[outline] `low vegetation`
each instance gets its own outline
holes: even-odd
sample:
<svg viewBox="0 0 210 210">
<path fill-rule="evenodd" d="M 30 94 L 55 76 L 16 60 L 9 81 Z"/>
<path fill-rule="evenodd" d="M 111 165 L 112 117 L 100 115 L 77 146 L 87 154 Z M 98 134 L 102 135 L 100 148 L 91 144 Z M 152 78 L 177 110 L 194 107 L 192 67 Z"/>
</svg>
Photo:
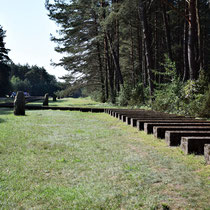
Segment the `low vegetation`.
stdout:
<svg viewBox="0 0 210 210">
<path fill-rule="evenodd" d="M 194 115 L 210 115 L 210 110 L 206 110 L 208 107 L 208 97 L 209 93 L 208 86 L 210 82 L 210 47 L 209 42 L 210 28 L 208 23 L 210 22 L 209 1 L 207 0 L 198 1 L 194 0 L 181 1 L 171 0 L 154 1 L 138 0 L 109 0 L 94 1 L 90 4 L 83 0 L 77 0 L 68 2 L 58 1 L 59 3 L 51 1 L 46 2 L 49 18 L 59 26 L 59 33 L 55 34 L 52 39 L 57 45 L 55 50 L 63 56 L 60 62 L 55 63 L 65 68 L 69 73 L 62 78 L 68 83 L 67 89 L 61 92 L 61 94 L 68 96 L 68 92 L 81 87 L 86 89 L 85 93 L 102 102 L 109 102 L 123 106 L 146 106 L 151 108 L 170 112 Z"/>
<path fill-rule="evenodd" d="M 15 98 L 0 98 L 0 104 L 9 103 L 13 103 L 14 99 Z"/>
<path fill-rule="evenodd" d="M 55 101 L 54 102 L 52 97 L 50 97 L 49 100 L 49 106 L 55 106 L 64 107 L 68 106 L 73 107 L 87 107 L 104 108 L 116 108 L 121 106 L 114 106 L 113 104 L 109 103 L 103 103 L 97 102 L 92 100 L 91 97 L 75 98 L 69 98 L 71 97 L 58 99 Z M 28 103 L 31 105 L 38 105 L 38 106 L 42 105 L 43 101 L 41 100 L 39 101 Z M 127 108 L 129 108 L 128 106 Z"/>
<path fill-rule="evenodd" d="M 90 97 L 86 97 L 84 98 L 77 99 L 75 98 L 64 98 L 58 99 L 55 101 L 54 102 L 52 98 L 49 99 L 49 106 L 59 106 L 63 107 L 63 106 L 80 107 L 93 107 L 97 106 L 99 107 L 106 106 L 106 104 L 101 104 L 90 99 Z M 31 105 L 41 105 L 42 103 L 42 101 L 39 101 L 35 102 L 29 104 Z"/>
<path fill-rule="evenodd" d="M 203 156 L 185 156 L 179 148 L 168 148 L 164 142 L 137 130 L 106 114 L 100 114 L 64 111 L 27 111 L 25 116 L 14 117 L 12 110 L 0 108 L 0 117 L 0 209 L 121 209 L 209 209 L 209 184 L 210 167 L 205 165 Z"/>
</svg>

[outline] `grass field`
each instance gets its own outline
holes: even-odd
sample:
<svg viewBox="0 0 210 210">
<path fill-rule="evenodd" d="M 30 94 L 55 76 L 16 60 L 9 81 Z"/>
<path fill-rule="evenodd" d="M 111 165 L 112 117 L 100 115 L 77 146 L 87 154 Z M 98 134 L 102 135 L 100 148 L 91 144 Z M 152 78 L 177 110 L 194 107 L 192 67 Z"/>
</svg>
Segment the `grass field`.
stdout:
<svg viewBox="0 0 210 210">
<path fill-rule="evenodd" d="M 87 98 L 78 98 L 80 99 L 74 98 L 67 98 L 57 99 L 56 102 L 53 102 L 52 98 L 49 98 L 49 106 L 58 106 L 65 107 L 63 106 L 80 107 L 111 107 L 111 105 L 106 103 L 99 103 L 91 100 L 90 97 L 85 97 Z M 42 105 L 43 101 L 36 101 L 38 102 L 33 102 L 29 104 L 31 105 Z"/>
<path fill-rule="evenodd" d="M 80 107 L 113 107 L 112 105 L 105 103 L 99 103 L 91 100 L 90 97 L 75 99 L 77 98 L 67 98 L 57 99 L 56 102 L 53 101 L 51 97 L 49 97 L 49 106 L 60 106 L 65 107 L 63 106 Z M 0 98 L 0 104 L 3 103 L 13 103 L 14 99 L 15 98 Z M 41 101 L 31 102 L 27 104 L 34 105 L 41 105 L 43 104 L 43 100 L 39 100 Z"/>
<path fill-rule="evenodd" d="M 14 98 L 0 98 L 0 104 L 7 103 L 12 103 L 14 100 Z"/>
<path fill-rule="evenodd" d="M 156 139 L 150 135 L 146 135 L 108 115 L 103 113 L 99 114 L 63 111 L 26 111 L 26 116 L 14 116 L 11 110 L 0 108 L 0 209 L 155 209 L 209 209 L 210 193 L 210 166 L 205 166 L 203 156 L 185 156 L 179 148 L 170 148 L 162 141 Z"/>
</svg>

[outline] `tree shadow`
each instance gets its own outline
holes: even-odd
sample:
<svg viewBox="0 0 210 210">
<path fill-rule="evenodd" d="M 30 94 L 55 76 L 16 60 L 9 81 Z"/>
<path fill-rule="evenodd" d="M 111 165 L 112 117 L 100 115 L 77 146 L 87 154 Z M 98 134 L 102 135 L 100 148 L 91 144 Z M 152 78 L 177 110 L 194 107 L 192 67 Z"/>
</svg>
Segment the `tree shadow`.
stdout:
<svg viewBox="0 0 210 210">
<path fill-rule="evenodd" d="M 6 122 L 5 121 L 5 120 L 0 118 L 0 123 Z"/>
<path fill-rule="evenodd" d="M 58 106 L 60 104 L 58 103 L 63 103 L 65 101 L 62 99 L 56 99 L 56 101 L 50 100 L 49 101 L 49 106 L 50 104 L 54 106 Z M 57 103 L 59 104 L 56 104 Z"/>
<path fill-rule="evenodd" d="M 14 110 L 11 108 L 0 108 L 0 115 L 4 115 L 11 114 L 11 112 Z"/>
<path fill-rule="evenodd" d="M 0 108 L 0 117 L 2 115 L 6 115 L 11 113 L 11 109 L 7 108 Z M 0 119 L 0 123 L 2 123 L 6 122 L 6 120 L 1 118 Z"/>
</svg>

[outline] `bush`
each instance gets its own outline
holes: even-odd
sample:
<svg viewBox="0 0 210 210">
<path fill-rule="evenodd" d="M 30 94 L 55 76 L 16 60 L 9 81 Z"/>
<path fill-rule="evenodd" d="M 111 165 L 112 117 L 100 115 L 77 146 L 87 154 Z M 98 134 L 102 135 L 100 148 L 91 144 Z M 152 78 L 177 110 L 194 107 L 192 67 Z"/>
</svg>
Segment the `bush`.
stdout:
<svg viewBox="0 0 210 210">
<path fill-rule="evenodd" d="M 160 64 L 164 68 L 164 72 L 158 72 L 154 71 L 155 75 L 160 75 L 165 78 L 164 79 L 165 83 L 157 84 L 156 83 L 156 88 L 154 92 L 154 99 L 152 102 L 152 107 L 154 110 L 163 111 L 167 111 L 169 112 L 176 113 L 180 111 L 180 104 L 182 97 L 182 92 L 183 82 L 181 82 L 180 78 L 177 76 L 176 71 L 175 63 L 171 61 L 167 55 L 165 55 L 165 62 Z"/>
<path fill-rule="evenodd" d="M 119 92 L 117 97 L 116 100 L 117 105 L 122 106 L 127 106 L 129 103 L 129 101 L 131 97 L 131 89 L 129 85 L 127 84 L 126 83 L 123 87 L 121 84 L 120 91 L 121 92 Z"/>
<path fill-rule="evenodd" d="M 102 96 L 101 92 L 96 90 L 97 91 L 94 91 L 90 94 L 89 94 L 91 98 L 91 99 L 97 102 L 103 102 Z"/>
<path fill-rule="evenodd" d="M 178 114 L 182 114 L 194 116 L 201 116 L 210 117 L 210 85 L 208 89 L 208 81 L 206 76 L 203 70 L 201 70 L 199 76 L 198 80 L 189 80 L 186 82 L 181 82 L 176 73 L 175 63 L 171 62 L 166 55 L 165 57 L 165 63 L 161 64 L 165 70 L 165 73 L 160 74 L 164 76 L 166 83 L 158 85 L 157 86 L 154 92 L 154 100 L 152 104 L 152 108 L 159 111 L 165 111 Z M 155 73 L 158 74 L 158 72 Z"/>
<path fill-rule="evenodd" d="M 180 112 L 181 108 L 180 106 L 182 98 L 182 90 L 183 84 L 179 79 L 175 80 L 171 83 L 164 87 L 160 89 L 156 89 L 154 93 L 154 100 L 152 103 L 152 107 L 154 110 L 161 111 L 165 111 L 173 113 L 176 113 Z"/>
<path fill-rule="evenodd" d="M 183 94 L 182 109 L 184 113 L 185 114 L 193 116 L 199 116 L 206 117 L 209 115 L 210 111 L 209 104 L 210 106 L 210 100 L 209 96 L 210 92 L 208 85 L 208 80 L 203 70 L 201 70 L 199 76 L 198 80 L 194 81 L 195 80 L 188 80 L 185 84 L 183 88 Z"/>
<path fill-rule="evenodd" d="M 203 97 L 202 103 L 200 111 L 200 116 L 208 118 L 210 117 L 210 85 L 208 85 L 208 89 L 205 93 Z"/>
<path fill-rule="evenodd" d="M 138 83 L 136 87 L 133 90 L 132 88 L 129 104 L 131 106 L 141 106 L 145 104 L 145 102 L 149 100 L 149 88 L 144 88 L 143 84 L 142 83 Z"/>
<path fill-rule="evenodd" d="M 30 92 L 31 90 L 31 85 L 30 83 L 27 79 L 23 80 L 22 81 L 19 77 L 13 76 L 12 76 L 11 80 L 12 90 L 16 92 L 19 91 L 25 91 Z"/>
</svg>

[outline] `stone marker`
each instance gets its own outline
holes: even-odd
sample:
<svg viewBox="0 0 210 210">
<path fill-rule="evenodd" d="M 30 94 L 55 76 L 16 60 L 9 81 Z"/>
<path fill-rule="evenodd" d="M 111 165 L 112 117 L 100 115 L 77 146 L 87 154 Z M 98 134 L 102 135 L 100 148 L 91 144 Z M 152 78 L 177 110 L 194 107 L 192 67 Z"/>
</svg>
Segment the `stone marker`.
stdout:
<svg viewBox="0 0 210 210">
<path fill-rule="evenodd" d="M 25 115 L 25 97 L 23 92 L 22 91 L 18 91 L 14 101 L 14 114 L 17 115 Z"/>
<path fill-rule="evenodd" d="M 43 107 L 44 106 L 48 106 L 48 102 L 49 94 L 47 92 L 44 97 Z"/>
<path fill-rule="evenodd" d="M 207 165 L 210 165 L 210 144 L 205 144 L 204 147 L 204 154 L 205 160 Z"/>
<path fill-rule="evenodd" d="M 185 154 L 189 154 L 193 153 L 198 155 L 200 154 L 204 154 L 204 145 L 206 144 L 210 144 L 210 137 L 182 137 L 181 142 L 181 148 Z"/>
<path fill-rule="evenodd" d="M 55 102 L 57 97 L 54 93 L 53 96 L 53 101 Z"/>
</svg>

